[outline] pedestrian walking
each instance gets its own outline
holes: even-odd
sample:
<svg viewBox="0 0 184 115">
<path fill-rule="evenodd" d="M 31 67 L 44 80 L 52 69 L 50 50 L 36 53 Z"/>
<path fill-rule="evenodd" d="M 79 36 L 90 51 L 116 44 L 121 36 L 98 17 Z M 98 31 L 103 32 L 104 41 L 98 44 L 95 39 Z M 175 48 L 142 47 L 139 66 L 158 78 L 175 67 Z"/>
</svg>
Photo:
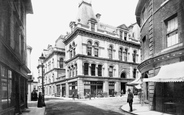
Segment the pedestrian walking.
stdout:
<svg viewBox="0 0 184 115">
<path fill-rule="evenodd" d="M 43 107 L 43 100 L 41 92 L 39 92 L 38 103 L 37 102 L 37 107 Z"/>
<path fill-rule="evenodd" d="M 128 89 L 128 93 L 127 102 L 129 103 L 130 111 L 131 113 L 133 110 L 132 105 L 134 96 L 133 95 L 133 94 L 130 89 Z"/>
<path fill-rule="evenodd" d="M 75 95 L 73 91 L 72 96 L 73 100 L 75 100 Z"/>
</svg>

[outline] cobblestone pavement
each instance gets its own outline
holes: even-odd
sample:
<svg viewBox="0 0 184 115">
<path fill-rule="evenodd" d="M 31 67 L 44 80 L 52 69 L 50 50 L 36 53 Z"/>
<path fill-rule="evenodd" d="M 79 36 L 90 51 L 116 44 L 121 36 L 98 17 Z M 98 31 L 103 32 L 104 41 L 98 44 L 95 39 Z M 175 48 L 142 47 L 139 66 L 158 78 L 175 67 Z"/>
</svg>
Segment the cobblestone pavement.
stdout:
<svg viewBox="0 0 184 115">
<path fill-rule="evenodd" d="M 87 99 L 79 99 L 71 100 L 73 99 L 63 100 L 50 100 L 46 102 L 46 115 L 121 115 L 123 114 L 121 110 L 120 109 L 121 106 L 126 103 L 125 98 L 126 97 L 110 97 L 108 98 L 92 98 L 91 100 Z"/>
</svg>

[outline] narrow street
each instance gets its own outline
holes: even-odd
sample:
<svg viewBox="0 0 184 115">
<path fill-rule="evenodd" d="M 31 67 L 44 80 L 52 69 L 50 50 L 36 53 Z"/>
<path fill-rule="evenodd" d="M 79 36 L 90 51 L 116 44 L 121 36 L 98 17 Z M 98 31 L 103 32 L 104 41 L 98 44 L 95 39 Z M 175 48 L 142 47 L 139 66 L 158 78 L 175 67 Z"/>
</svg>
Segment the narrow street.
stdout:
<svg viewBox="0 0 184 115">
<path fill-rule="evenodd" d="M 64 99 L 60 98 L 54 99 L 50 99 L 47 101 L 46 102 L 46 115 L 122 115 L 122 111 L 118 108 L 126 103 L 126 99 L 125 96 L 123 97 L 118 97 L 100 98 L 92 98 L 91 100 L 87 99 L 74 99 L 76 100 L 68 99 Z"/>
</svg>

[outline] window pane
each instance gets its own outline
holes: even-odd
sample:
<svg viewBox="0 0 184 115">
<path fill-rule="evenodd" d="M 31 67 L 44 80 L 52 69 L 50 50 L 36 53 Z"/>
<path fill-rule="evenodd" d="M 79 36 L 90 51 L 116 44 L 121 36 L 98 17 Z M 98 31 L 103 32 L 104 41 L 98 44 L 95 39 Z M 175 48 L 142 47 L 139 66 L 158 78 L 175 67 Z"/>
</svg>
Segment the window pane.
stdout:
<svg viewBox="0 0 184 115">
<path fill-rule="evenodd" d="M 8 106 L 8 84 L 7 75 L 7 71 L 5 67 L 1 66 L 1 83 L 2 93 L 1 91 L 2 94 L 1 95 L 2 109 L 6 109 Z"/>
</svg>

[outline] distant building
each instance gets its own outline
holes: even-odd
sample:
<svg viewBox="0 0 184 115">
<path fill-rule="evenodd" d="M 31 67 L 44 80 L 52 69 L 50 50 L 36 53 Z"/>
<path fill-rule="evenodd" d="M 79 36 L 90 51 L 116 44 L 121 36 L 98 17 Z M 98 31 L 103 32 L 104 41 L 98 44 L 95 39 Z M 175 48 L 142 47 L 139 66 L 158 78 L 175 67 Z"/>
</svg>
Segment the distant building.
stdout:
<svg viewBox="0 0 184 115">
<path fill-rule="evenodd" d="M 32 90 L 37 90 L 35 91 L 39 90 L 37 88 L 37 83 L 38 83 L 35 79 L 33 75 L 31 65 L 32 67 L 31 62 L 31 57 L 32 47 L 31 46 L 27 46 L 27 63 L 28 67 L 31 72 L 32 73 L 28 73 L 28 78 L 29 76 L 28 81 L 28 92 L 27 97 L 28 95 L 28 101 L 31 101 L 31 93 L 34 91 Z"/>
<path fill-rule="evenodd" d="M 142 63 L 138 67 L 141 73 L 144 82 L 143 87 L 144 97 L 145 97 L 144 101 L 149 103 L 152 110 L 173 113 L 171 114 L 183 115 L 184 113 L 184 83 L 184 44 L 184 13 L 184 0 L 139 0 L 136 10 L 136 16 L 137 22 L 141 28 L 141 35 Z"/>
<path fill-rule="evenodd" d="M 124 24 L 117 27 L 114 27 L 100 22 L 100 15 L 99 13 L 95 15 L 92 9 L 92 4 L 82 0 L 78 7 L 78 14 L 76 20 L 70 23 L 71 31 L 65 38 L 64 42 L 65 44 L 65 48 L 66 78 L 61 81 L 62 96 L 71 97 L 73 92 L 81 98 L 84 98 L 87 93 L 91 93 L 91 95 L 96 97 L 101 96 L 113 96 L 120 93 L 122 89 L 125 93 L 127 89 L 126 83 L 133 81 L 134 79 L 138 77 L 139 73 L 136 66 L 140 63 L 140 51 L 139 32 L 137 24 L 133 24 L 128 27 Z"/>
<path fill-rule="evenodd" d="M 60 80 L 62 80 L 65 76 L 65 70 L 64 66 L 65 66 L 64 62 L 65 54 L 65 46 L 63 42 L 64 37 L 62 35 L 56 40 L 54 48 L 52 45 L 48 45 L 48 48 L 43 50 L 43 52 L 45 59 L 43 65 L 44 63 L 44 74 L 43 72 L 44 77 L 44 81 L 45 95 L 48 96 L 61 96 L 60 87 L 61 87 Z M 42 69 L 39 61 L 38 70 L 38 92 L 42 92 Z"/>
<path fill-rule="evenodd" d="M 32 7 L 31 0 L 0 0 L 0 114 L 3 115 L 11 115 L 20 114 L 27 106 L 27 89 L 28 73 L 30 73 L 30 71 L 27 66 L 27 51 L 26 46 L 27 48 L 26 39 L 26 14 L 30 13 L 32 14 L 33 12 Z"/>
</svg>

